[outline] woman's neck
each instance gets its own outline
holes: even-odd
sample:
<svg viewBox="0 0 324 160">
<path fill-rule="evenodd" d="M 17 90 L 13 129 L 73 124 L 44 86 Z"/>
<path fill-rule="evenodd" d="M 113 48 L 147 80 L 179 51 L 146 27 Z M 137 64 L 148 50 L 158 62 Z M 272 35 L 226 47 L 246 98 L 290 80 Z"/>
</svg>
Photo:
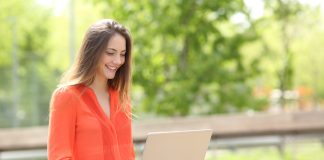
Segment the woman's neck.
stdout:
<svg viewBox="0 0 324 160">
<path fill-rule="evenodd" d="M 100 79 L 99 77 L 95 77 L 95 78 L 92 84 L 91 83 L 89 87 L 91 87 L 95 92 L 100 93 L 106 93 L 107 91 L 108 85 L 106 84 L 108 84 L 106 80 L 104 79 Z"/>
</svg>

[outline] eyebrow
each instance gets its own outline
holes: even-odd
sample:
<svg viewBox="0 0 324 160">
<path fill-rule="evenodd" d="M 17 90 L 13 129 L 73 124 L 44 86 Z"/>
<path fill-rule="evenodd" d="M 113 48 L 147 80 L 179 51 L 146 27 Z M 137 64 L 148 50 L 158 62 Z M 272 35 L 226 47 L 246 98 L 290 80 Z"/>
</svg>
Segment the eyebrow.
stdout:
<svg viewBox="0 0 324 160">
<path fill-rule="evenodd" d="M 107 48 L 107 51 L 109 49 L 117 52 L 117 50 L 113 48 Z M 121 52 L 126 52 L 126 50 L 122 50 Z"/>
</svg>

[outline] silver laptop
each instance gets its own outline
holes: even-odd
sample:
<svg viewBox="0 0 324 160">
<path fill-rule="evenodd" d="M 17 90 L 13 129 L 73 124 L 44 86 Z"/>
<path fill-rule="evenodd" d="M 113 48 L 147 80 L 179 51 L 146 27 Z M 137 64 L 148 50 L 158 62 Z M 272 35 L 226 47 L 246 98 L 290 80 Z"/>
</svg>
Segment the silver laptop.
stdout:
<svg viewBox="0 0 324 160">
<path fill-rule="evenodd" d="M 144 148 L 143 156 L 143 160 L 204 160 L 205 154 L 208 148 L 212 133 L 212 129 L 206 129 L 202 130 L 193 130 L 183 131 L 161 132 L 153 132 L 148 134 Z"/>
</svg>

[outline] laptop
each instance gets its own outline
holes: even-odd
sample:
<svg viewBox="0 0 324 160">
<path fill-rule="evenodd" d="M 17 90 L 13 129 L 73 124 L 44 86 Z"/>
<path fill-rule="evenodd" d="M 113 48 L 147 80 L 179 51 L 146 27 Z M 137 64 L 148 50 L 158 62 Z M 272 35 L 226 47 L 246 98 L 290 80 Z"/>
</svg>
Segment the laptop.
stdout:
<svg viewBox="0 0 324 160">
<path fill-rule="evenodd" d="M 143 160 L 204 160 L 205 154 L 208 148 L 212 133 L 212 129 L 206 129 L 202 130 L 191 130 L 183 131 L 161 132 L 152 132 L 148 134 L 144 148 L 143 155 Z"/>
</svg>

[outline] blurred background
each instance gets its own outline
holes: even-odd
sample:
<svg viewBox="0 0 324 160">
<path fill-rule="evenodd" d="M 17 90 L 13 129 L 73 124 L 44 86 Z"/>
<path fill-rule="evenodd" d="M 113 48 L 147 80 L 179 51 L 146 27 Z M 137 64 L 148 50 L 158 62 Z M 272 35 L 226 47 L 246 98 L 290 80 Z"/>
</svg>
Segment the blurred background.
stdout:
<svg viewBox="0 0 324 160">
<path fill-rule="evenodd" d="M 86 29 L 96 20 L 104 18 L 113 18 L 130 29 L 134 41 L 132 101 L 136 121 L 158 118 L 184 117 L 189 118 L 223 115 L 242 114 L 307 112 L 323 110 L 324 106 L 324 54 L 324 2 L 320 0 L 171 0 L 143 0 L 139 1 L 131 0 L 0 0 L 0 128 L 26 128 L 36 126 L 46 126 L 48 122 L 49 102 L 52 92 L 56 87 L 63 72 L 69 68 L 79 48 Z M 206 160 L 250 159 L 317 159 L 324 156 L 323 140 L 314 141 L 298 144 L 298 148 L 291 148 L 294 144 L 287 145 L 287 152 L 281 153 L 270 147 L 245 148 L 238 150 L 229 149 L 207 153 Z"/>
</svg>

